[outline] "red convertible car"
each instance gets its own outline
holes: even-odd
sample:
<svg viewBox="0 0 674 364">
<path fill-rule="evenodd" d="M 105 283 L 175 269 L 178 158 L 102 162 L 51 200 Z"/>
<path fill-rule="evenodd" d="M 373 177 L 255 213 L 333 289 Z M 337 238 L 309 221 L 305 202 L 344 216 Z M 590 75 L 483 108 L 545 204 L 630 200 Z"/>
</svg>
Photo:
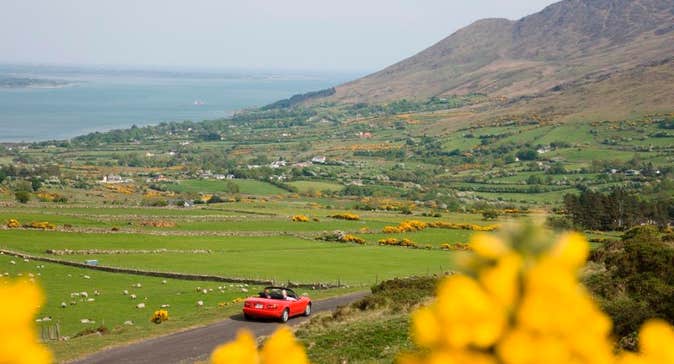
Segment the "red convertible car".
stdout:
<svg viewBox="0 0 674 364">
<path fill-rule="evenodd" d="M 290 289 L 282 287 L 266 287 L 262 293 L 261 291 L 257 297 L 250 297 L 245 300 L 243 310 L 244 318 L 248 320 L 255 318 L 266 318 L 277 319 L 283 322 L 287 322 L 290 317 L 302 315 L 309 316 L 311 312 L 312 301 L 306 296 L 298 296 L 295 292 Z"/>
</svg>

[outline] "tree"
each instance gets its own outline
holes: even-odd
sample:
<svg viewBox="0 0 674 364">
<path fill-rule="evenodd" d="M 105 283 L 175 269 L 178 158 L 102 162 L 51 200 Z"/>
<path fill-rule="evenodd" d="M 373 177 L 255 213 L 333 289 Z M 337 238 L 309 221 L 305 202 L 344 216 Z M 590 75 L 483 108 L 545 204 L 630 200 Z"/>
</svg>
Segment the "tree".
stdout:
<svg viewBox="0 0 674 364">
<path fill-rule="evenodd" d="M 674 247 L 661 239 L 657 229 L 652 226 L 640 226 L 627 231 L 623 236 L 621 241 L 607 243 L 593 252 L 591 260 L 598 264 L 603 265 L 605 269 L 596 269 L 586 279 L 586 284 L 597 298 L 604 309 L 614 320 L 614 333 L 618 338 L 627 336 L 637 331 L 644 321 L 650 318 L 658 318 L 674 323 L 674 261 Z"/>
<path fill-rule="evenodd" d="M 29 192 L 27 191 L 16 191 L 15 194 L 16 201 L 20 203 L 24 204 L 30 201 L 31 196 Z"/>
<path fill-rule="evenodd" d="M 524 149 L 517 152 L 516 156 L 518 157 L 520 161 L 530 161 L 537 160 L 538 158 L 538 154 L 536 150 L 532 149 Z"/>
<path fill-rule="evenodd" d="M 498 216 L 499 215 L 497 211 L 492 209 L 484 211 L 483 210 L 482 215 L 484 220 L 495 220 Z"/>
<path fill-rule="evenodd" d="M 31 185 L 32 191 L 37 192 L 42 186 L 42 182 L 39 178 L 35 177 L 34 177 L 32 178 L 31 179 Z"/>
</svg>

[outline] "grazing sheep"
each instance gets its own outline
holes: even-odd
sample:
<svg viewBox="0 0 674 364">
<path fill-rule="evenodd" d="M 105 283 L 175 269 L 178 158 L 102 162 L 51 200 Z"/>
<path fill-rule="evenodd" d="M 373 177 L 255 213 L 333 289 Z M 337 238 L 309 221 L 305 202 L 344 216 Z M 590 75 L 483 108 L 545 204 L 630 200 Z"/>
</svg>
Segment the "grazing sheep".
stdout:
<svg viewBox="0 0 674 364">
<path fill-rule="evenodd" d="M 29 259 L 25 258 L 23 261 L 27 263 L 29 262 Z"/>
<path fill-rule="evenodd" d="M 131 294 L 130 297 L 131 299 L 135 299 L 138 297 L 134 294 Z"/>
<path fill-rule="evenodd" d="M 62 308 L 66 308 L 67 306 L 66 302 L 62 302 L 61 305 Z"/>
<path fill-rule="evenodd" d="M 205 303 L 201 300 L 200 300 L 198 301 L 197 302 L 197 306 L 202 307 L 204 304 Z"/>
<path fill-rule="evenodd" d="M 70 301 L 70 305 L 77 305 L 77 301 Z"/>
<path fill-rule="evenodd" d="M 208 292 L 208 290 L 207 289 L 203 289 L 201 292 L 204 294 L 207 294 Z"/>
<path fill-rule="evenodd" d="M 241 288 L 241 291 L 245 293 L 248 292 L 248 289 L 244 288 Z"/>
<path fill-rule="evenodd" d="M 79 321 L 83 324 L 91 323 L 92 322 L 88 319 L 82 319 Z"/>
<path fill-rule="evenodd" d="M 163 304 L 159 307 L 163 308 L 167 308 L 171 306 L 168 304 Z"/>
<path fill-rule="evenodd" d="M 88 293 L 85 291 L 81 292 L 80 293 L 79 295 L 82 297 L 87 298 L 88 298 Z"/>
<path fill-rule="evenodd" d="M 133 321 L 129 320 L 128 320 L 124 322 L 124 325 L 133 325 Z"/>
<path fill-rule="evenodd" d="M 140 303 L 136 305 L 136 308 L 140 309 L 145 308 L 145 303 Z"/>
<path fill-rule="evenodd" d="M 84 275 L 83 278 L 85 279 L 89 279 L 92 278 L 88 275 Z"/>
<path fill-rule="evenodd" d="M 167 284 L 167 280 L 162 280 L 161 284 L 162 283 L 163 284 Z"/>
<path fill-rule="evenodd" d="M 94 293 L 95 296 L 100 296 L 100 292 L 97 290 L 95 290 Z"/>
<path fill-rule="evenodd" d="M 128 290 L 124 290 L 123 293 L 123 295 L 128 295 L 129 294 Z"/>
<path fill-rule="evenodd" d="M 87 302 L 93 302 L 96 300 L 93 298 L 89 298 L 88 297 Z"/>
</svg>

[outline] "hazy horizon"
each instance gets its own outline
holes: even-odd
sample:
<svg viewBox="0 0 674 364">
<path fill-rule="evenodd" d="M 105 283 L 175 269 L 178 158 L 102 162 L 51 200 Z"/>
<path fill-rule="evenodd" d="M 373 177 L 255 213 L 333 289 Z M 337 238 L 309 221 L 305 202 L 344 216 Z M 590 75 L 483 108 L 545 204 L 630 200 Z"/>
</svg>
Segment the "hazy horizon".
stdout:
<svg viewBox="0 0 674 364">
<path fill-rule="evenodd" d="M 205 0 L 194 3 L 152 0 L 140 2 L 121 0 L 113 3 L 70 0 L 55 2 L 44 0 L 27 0 L 19 2 L 0 0 L 4 10 L 0 14 L 0 63 L 39 65 L 220 70 L 258 70 L 344 72 L 372 72 L 413 55 L 476 20 L 493 17 L 516 19 L 539 11 L 555 0 L 517 0 L 506 3 L 496 0 L 478 0 L 468 3 L 454 4 L 441 0 L 417 1 L 364 1 L 346 0 L 339 3 L 322 3 L 306 0 L 293 0 L 282 3 L 258 0 L 239 3 Z"/>
</svg>

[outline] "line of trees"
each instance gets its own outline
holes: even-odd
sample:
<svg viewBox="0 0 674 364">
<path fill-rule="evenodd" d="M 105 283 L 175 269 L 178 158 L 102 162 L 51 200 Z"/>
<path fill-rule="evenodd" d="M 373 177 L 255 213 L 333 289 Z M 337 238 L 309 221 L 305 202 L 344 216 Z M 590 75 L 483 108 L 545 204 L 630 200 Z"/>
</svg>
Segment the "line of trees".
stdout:
<svg viewBox="0 0 674 364">
<path fill-rule="evenodd" d="M 625 230 L 640 224 L 651 224 L 661 226 L 667 226 L 674 218 L 674 201 L 670 199 L 642 200 L 635 194 L 622 188 L 616 188 L 607 194 L 586 189 L 578 195 L 568 194 L 564 196 L 564 209 L 575 225 L 588 229 L 606 231 Z"/>
</svg>

